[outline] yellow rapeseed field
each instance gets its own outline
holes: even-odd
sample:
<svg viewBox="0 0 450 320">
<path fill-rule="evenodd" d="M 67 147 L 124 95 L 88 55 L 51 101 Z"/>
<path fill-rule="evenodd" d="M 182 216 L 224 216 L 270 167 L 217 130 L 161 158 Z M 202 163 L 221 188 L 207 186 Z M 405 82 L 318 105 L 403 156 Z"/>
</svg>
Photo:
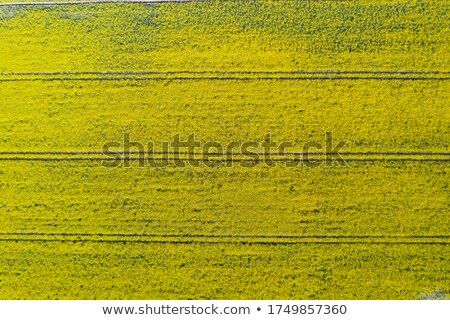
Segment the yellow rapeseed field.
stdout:
<svg viewBox="0 0 450 320">
<path fill-rule="evenodd" d="M 450 292 L 450 211 L 448 182 L 450 129 L 450 61 L 448 57 L 450 33 L 450 3 L 438 0 L 330 1 L 223 1 L 149 4 L 116 3 L 45 6 L 0 6 L 0 244 L 0 299 L 414 299 L 437 290 Z M 178 135 L 185 141 L 191 133 L 200 142 L 213 141 L 225 146 L 231 142 L 262 142 L 269 133 L 272 141 L 291 143 L 288 155 L 272 153 L 277 162 L 248 165 L 249 154 L 238 155 L 235 161 L 206 162 L 196 166 L 152 166 L 146 159 L 142 165 L 134 153 L 129 165 L 110 166 L 111 155 L 102 153 L 105 142 L 122 142 L 125 136 L 146 146 L 152 140 L 160 157 L 167 153 L 161 143 Z M 332 134 L 334 146 L 342 141 L 341 155 L 345 162 L 325 160 L 327 133 Z M 289 162 L 311 142 L 317 163 Z M 170 157 L 186 159 L 189 153 L 168 152 Z M 259 146 L 252 151 L 264 156 L 265 150 Z M 122 150 L 122 143 L 112 151 Z"/>
</svg>

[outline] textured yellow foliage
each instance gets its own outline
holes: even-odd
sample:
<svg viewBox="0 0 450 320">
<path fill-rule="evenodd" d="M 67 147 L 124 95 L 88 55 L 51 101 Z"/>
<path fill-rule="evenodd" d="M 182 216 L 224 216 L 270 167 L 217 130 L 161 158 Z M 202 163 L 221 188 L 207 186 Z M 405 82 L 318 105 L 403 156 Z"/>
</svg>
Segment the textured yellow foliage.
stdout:
<svg viewBox="0 0 450 320">
<path fill-rule="evenodd" d="M 449 228 L 448 149 L 450 136 L 449 33 L 449 1 L 222 1 L 154 4 L 121 4 L 0 7 L 0 243 L 0 299 L 413 299 L 433 290 L 449 291 Z M 104 142 L 121 139 L 124 131 L 140 142 L 169 140 L 178 132 L 184 137 L 193 132 L 198 140 L 221 142 L 259 140 L 268 132 L 275 141 L 291 140 L 297 152 L 307 140 L 324 142 L 325 131 L 332 131 L 334 139 L 347 141 L 342 152 L 428 152 L 433 154 L 370 159 L 347 162 L 348 166 L 286 167 L 282 165 L 253 167 L 138 167 L 134 161 L 129 168 L 104 168 L 99 160 L 29 160 L 51 156 L 19 154 L 32 151 L 100 151 Z"/>
</svg>

